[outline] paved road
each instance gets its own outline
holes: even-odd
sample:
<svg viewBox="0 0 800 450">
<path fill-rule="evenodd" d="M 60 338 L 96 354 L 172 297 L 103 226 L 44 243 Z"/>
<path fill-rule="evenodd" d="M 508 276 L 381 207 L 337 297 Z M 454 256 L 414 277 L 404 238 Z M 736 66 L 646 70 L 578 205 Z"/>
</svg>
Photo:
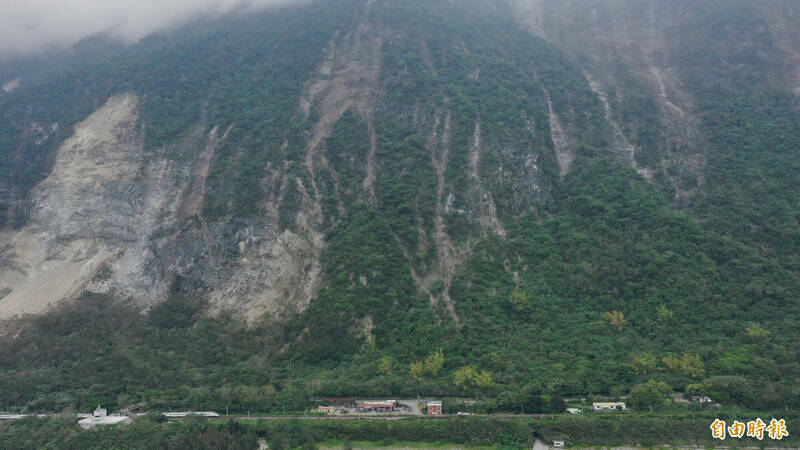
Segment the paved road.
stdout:
<svg viewBox="0 0 800 450">
<path fill-rule="evenodd" d="M 245 421 L 267 420 L 270 421 L 293 420 L 358 420 L 362 419 L 379 420 L 396 420 L 407 419 L 414 416 L 407 415 L 403 416 L 393 415 L 352 415 L 308 416 L 222 416 L 213 419 L 229 419 Z"/>
<path fill-rule="evenodd" d="M 423 402 L 427 400 L 413 399 L 401 399 L 397 400 L 398 404 L 406 406 L 409 410 L 405 414 L 412 415 L 420 416 L 424 415 L 418 406 L 419 402 Z"/>
<path fill-rule="evenodd" d="M 426 399 L 398 399 L 397 403 L 407 407 L 407 411 L 398 411 L 391 413 L 377 413 L 334 415 L 291 415 L 251 416 L 233 415 L 229 416 L 221 415 L 211 419 L 226 420 L 230 418 L 237 420 L 249 421 L 258 420 L 347 420 L 362 419 L 393 420 L 415 418 L 435 420 L 456 417 L 460 417 L 455 415 L 443 416 L 425 416 L 419 408 L 418 405 L 427 401 Z M 511 419 L 512 418 L 552 418 L 553 414 L 471 414 L 469 416 Z M 43 417 L 55 416 L 58 414 L 35 414 L 31 415 L 19 414 L 0 415 L 0 421 L 19 419 L 30 416 Z M 90 417 L 90 414 L 76 414 L 78 418 Z M 184 417 L 176 417 L 169 420 L 180 420 Z M 134 414 L 138 416 L 143 414 Z"/>
<path fill-rule="evenodd" d="M 431 420 L 439 420 L 462 416 L 451 415 L 439 416 L 414 416 L 410 414 L 399 415 L 379 414 L 349 414 L 347 415 L 327 415 L 305 416 L 222 416 L 214 419 L 226 419 L 231 418 L 235 420 L 251 421 L 256 420 L 272 420 L 276 421 L 281 420 L 395 420 L 408 419 L 414 417 Z M 520 418 L 551 418 L 555 415 L 549 414 L 527 414 L 523 415 L 517 414 L 475 414 L 470 417 L 493 418 L 509 419 Z"/>
</svg>

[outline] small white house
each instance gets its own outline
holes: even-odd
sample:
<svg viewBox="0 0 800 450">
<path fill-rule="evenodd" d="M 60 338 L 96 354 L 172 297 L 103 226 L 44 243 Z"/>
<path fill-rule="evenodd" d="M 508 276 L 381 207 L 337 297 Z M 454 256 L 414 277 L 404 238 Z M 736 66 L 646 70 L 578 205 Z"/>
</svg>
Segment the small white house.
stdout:
<svg viewBox="0 0 800 450">
<path fill-rule="evenodd" d="M 596 402 L 592 404 L 595 411 L 608 411 L 625 410 L 626 406 L 624 402 Z"/>
<path fill-rule="evenodd" d="M 129 417 L 121 414 L 108 415 L 106 409 L 98 407 L 93 413 L 92 416 L 79 420 L 78 423 L 83 429 L 90 429 L 100 425 L 109 425 L 127 423 L 133 420 Z"/>
<path fill-rule="evenodd" d="M 565 441 L 561 440 L 554 440 L 553 443 L 553 447 L 556 448 L 563 448 L 565 445 Z"/>
</svg>

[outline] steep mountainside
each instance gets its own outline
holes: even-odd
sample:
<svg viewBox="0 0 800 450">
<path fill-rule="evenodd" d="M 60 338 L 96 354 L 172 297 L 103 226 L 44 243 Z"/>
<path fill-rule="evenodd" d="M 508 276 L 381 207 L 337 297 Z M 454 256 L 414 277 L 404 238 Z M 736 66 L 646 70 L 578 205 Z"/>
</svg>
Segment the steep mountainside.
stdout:
<svg viewBox="0 0 800 450">
<path fill-rule="evenodd" d="M 757 240 L 772 240 L 764 236 L 779 230 L 765 230 L 763 220 L 749 216 L 755 202 L 775 205 L 767 215 L 776 214 L 787 228 L 797 224 L 795 219 L 778 210 L 786 206 L 796 211 L 796 164 L 785 149 L 798 145 L 792 134 L 797 122 L 793 110 L 800 100 L 798 62 L 800 6 L 790 0 L 764 4 L 747 1 L 711 1 L 699 7 L 695 2 L 621 1 L 576 1 L 520 0 L 514 4 L 518 19 L 534 34 L 554 43 L 580 65 L 598 98 L 602 101 L 612 136 L 612 149 L 630 158 L 635 169 L 647 179 L 661 186 L 676 208 L 693 208 L 692 214 L 720 224 L 720 215 L 728 222 L 741 222 L 738 233 L 761 232 L 747 237 Z M 747 177 L 747 173 L 770 175 L 772 186 L 763 188 L 761 180 Z M 768 247 L 782 246 L 773 240 Z"/>
<path fill-rule="evenodd" d="M 45 71 L 33 60 L 0 66 L 0 168 L 6 176 L 0 178 L 0 316 L 4 338 L 0 351 L 0 406 L 50 410 L 93 403 L 209 408 L 224 403 L 243 410 L 270 410 L 282 402 L 300 404 L 311 395 L 491 394 L 494 408 L 517 410 L 516 400 L 530 397 L 622 392 L 653 377 L 677 389 L 704 390 L 725 402 L 768 407 L 798 403 L 798 320 L 800 312 L 800 109 L 798 71 L 800 13 L 795 3 L 610 1 L 459 1 L 319 0 L 310 4 L 199 21 L 169 33 L 154 35 L 126 49 L 95 41 L 73 51 L 78 62 L 55 60 Z M 492 374 L 489 385 L 454 387 L 452 373 L 467 366 Z"/>
</svg>

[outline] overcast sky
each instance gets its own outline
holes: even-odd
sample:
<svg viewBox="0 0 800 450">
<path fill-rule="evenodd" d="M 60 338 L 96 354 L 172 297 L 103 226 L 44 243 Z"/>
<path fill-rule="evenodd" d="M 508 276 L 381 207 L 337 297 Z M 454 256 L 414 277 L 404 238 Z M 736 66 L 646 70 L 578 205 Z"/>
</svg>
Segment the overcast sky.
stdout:
<svg viewBox="0 0 800 450">
<path fill-rule="evenodd" d="M 241 5 L 257 8 L 279 4 L 296 3 L 302 0 L 0 0 L 0 56 L 32 53 L 51 46 L 68 46 L 86 37 L 103 32 L 108 32 L 129 42 L 135 41 L 153 32 L 202 15 L 218 15 Z"/>
</svg>

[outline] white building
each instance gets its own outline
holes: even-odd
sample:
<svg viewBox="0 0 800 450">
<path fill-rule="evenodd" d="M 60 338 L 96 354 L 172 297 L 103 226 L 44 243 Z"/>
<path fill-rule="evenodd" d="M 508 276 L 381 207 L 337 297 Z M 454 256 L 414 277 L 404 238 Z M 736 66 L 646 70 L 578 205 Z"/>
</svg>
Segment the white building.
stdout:
<svg viewBox="0 0 800 450">
<path fill-rule="evenodd" d="M 108 415 L 106 408 L 98 408 L 93 412 L 92 416 L 79 420 L 78 423 L 83 429 L 90 429 L 100 425 L 109 425 L 127 423 L 132 420 L 130 417 L 119 414 Z"/>
<path fill-rule="evenodd" d="M 596 402 L 592 404 L 595 411 L 608 411 L 625 410 L 626 406 L 624 402 Z"/>
</svg>

